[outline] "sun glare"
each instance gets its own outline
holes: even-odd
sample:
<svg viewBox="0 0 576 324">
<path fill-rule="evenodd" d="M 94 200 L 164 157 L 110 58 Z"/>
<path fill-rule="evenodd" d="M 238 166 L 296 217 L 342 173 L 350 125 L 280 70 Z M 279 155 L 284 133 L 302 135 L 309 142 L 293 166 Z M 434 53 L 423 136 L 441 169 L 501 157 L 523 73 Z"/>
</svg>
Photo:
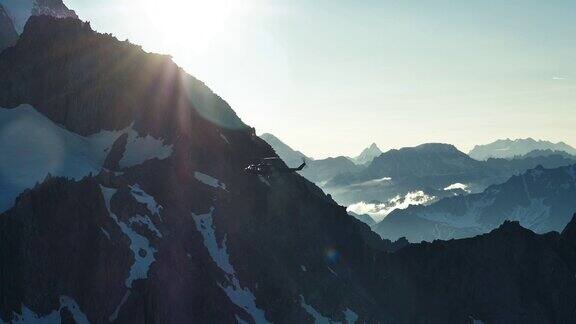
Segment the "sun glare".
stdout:
<svg viewBox="0 0 576 324">
<path fill-rule="evenodd" d="M 213 41 L 226 41 L 230 30 L 250 11 L 250 0 L 169 0 L 165 1 L 145 0 L 143 4 L 147 19 L 161 34 L 166 45 L 171 46 L 187 42 L 192 42 L 193 51 L 204 51 Z"/>
</svg>

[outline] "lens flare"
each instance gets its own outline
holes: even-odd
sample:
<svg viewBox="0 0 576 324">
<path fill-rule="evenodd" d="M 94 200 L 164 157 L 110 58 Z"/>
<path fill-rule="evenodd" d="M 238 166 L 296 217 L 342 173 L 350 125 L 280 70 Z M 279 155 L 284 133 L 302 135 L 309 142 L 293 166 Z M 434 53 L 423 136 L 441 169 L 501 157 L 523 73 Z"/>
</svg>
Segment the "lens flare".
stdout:
<svg viewBox="0 0 576 324">
<path fill-rule="evenodd" d="M 327 261 L 334 264 L 337 263 L 340 257 L 339 252 L 334 248 L 331 247 L 327 249 L 325 253 Z"/>
</svg>

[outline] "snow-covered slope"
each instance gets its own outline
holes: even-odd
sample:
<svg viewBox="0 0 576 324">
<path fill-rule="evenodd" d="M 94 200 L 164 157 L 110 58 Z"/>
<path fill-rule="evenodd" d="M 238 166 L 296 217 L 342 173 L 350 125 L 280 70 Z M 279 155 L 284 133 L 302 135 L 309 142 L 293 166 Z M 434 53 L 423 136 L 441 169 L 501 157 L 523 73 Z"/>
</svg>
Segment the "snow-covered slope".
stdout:
<svg viewBox="0 0 576 324">
<path fill-rule="evenodd" d="M 517 221 L 524 227 L 539 233 L 562 230 L 570 220 L 568 215 L 576 211 L 576 165 L 551 169 L 546 169 L 539 167 L 528 171 L 521 175 L 514 176 L 505 183 L 491 186 L 481 193 L 447 198 L 441 200 L 428 206 L 414 206 L 392 212 L 373 228 L 384 238 L 395 239 L 405 236 L 410 241 L 414 242 L 424 240 L 447 239 L 472 236 L 490 231 L 506 220 Z"/>
<path fill-rule="evenodd" d="M 162 141 L 149 136 L 140 137 L 131 127 L 120 131 L 102 131 L 86 137 L 73 133 L 56 124 L 29 105 L 22 105 L 13 109 L 0 108 L 0 146 L 2 150 L 2 158 L 0 162 L 0 213 L 12 206 L 16 197 L 25 189 L 32 188 L 35 184 L 43 181 L 48 175 L 65 177 L 78 180 L 90 174 L 94 175 L 100 172 L 114 142 L 124 134 L 128 134 L 128 142 L 121 156 L 120 163 L 121 168 L 133 166 L 154 158 L 164 159 L 171 155 L 171 146 L 163 145 Z"/>
</svg>

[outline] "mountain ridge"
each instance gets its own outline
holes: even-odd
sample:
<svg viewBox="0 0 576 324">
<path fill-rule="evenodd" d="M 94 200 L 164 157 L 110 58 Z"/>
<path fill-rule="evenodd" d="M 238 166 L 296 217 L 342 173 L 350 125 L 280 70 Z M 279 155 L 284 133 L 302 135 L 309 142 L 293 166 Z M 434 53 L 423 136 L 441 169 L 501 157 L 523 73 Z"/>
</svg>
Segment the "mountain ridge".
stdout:
<svg viewBox="0 0 576 324">
<path fill-rule="evenodd" d="M 574 165 L 552 169 L 545 169 L 540 166 L 513 177 L 501 184 L 492 185 L 482 192 L 463 196 L 448 197 L 427 206 L 411 206 L 402 210 L 395 210 L 373 229 L 383 237 L 392 239 L 405 236 L 412 242 L 423 240 L 430 241 L 436 239 L 447 239 L 468 237 L 487 232 L 500 224 L 504 221 L 517 220 L 521 222 L 522 226 L 538 233 L 545 233 L 551 231 L 561 231 L 567 225 L 570 220 L 566 218 L 576 207 L 576 201 L 571 197 L 576 197 L 576 164 Z"/>
<path fill-rule="evenodd" d="M 520 156 L 525 155 L 535 150 L 551 150 L 562 151 L 572 155 L 576 155 L 576 149 L 563 142 L 554 143 L 546 140 L 535 140 L 531 138 L 510 140 L 512 139 L 497 140 L 491 143 L 483 145 L 476 145 L 468 154 L 473 158 L 479 160 L 485 160 L 489 158 L 513 158 L 516 156 Z"/>
</svg>

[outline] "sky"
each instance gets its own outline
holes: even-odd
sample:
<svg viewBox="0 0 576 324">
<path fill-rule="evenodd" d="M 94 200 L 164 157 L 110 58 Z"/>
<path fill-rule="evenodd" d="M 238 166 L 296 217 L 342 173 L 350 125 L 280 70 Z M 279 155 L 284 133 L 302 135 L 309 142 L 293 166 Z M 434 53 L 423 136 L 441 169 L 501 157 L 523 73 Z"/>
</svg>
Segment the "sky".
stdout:
<svg viewBox="0 0 576 324">
<path fill-rule="evenodd" d="M 147 51 L 169 54 L 188 72 L 204 82 L 227 101 L 245 122 L 256 128 L 257 133 L 271 132 L 290 146 L 316 158 L 341 155 L 355 156 L 365 147 L 374 142 L 383 150 L 432 142 L 451 143 L 466 152 L 477 144 L 485 144 L 500 138 L 533 138 L 565 142 L 576 147 L 576 0 L 511 0 L 421 1 L 285 0 L 63 0 L 84 20 L 90 21 L 93 28 L 140 45 Z"/>
</svg>

